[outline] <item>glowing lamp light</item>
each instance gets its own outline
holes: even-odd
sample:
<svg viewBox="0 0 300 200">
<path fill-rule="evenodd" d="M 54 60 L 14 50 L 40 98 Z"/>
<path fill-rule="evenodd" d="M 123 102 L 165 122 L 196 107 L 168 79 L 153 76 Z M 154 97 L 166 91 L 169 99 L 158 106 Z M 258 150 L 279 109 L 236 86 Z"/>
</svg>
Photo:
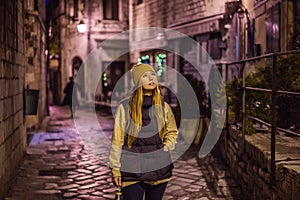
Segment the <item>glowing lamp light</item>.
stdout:
<svg viewBox="0 0 300 200">
<path fill-rule="evenodd" d="M 81 20 L 79 24 L 77 25 L 77 29 L 79 33 L 85 33 L 87 29 L 87 25 Z"/>
</svg>

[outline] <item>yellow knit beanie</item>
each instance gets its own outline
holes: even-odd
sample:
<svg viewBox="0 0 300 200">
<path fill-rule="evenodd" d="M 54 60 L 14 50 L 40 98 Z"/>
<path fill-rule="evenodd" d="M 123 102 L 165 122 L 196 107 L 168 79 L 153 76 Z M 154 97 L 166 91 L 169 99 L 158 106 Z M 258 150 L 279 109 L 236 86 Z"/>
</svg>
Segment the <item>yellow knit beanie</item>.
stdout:
<svg viewBox="0 0 300 200">
<path fill-rule="evenodd" d="M 143 64 L 138 64 L 134 65 L 132 69 L 131 70 L 132 79 L 135 85 L 137 84 L 143 73 L 148 72 L 146 71 L 151 71 L 155 72 L 155 71 L 151 65 L 145 64 L 141 63 Z"/>
</svg>

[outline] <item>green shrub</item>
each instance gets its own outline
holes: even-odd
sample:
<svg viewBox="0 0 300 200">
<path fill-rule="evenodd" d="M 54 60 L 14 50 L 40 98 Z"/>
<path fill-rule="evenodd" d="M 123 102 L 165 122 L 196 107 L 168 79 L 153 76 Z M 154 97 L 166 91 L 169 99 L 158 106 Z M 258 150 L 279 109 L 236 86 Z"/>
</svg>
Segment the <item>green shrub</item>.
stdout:
<svg viewBox="0 0 300 200">
<path fill-rule="evenodd" d="M 298 92 L 300 91 L 300 55 L 291 55 L 289 56 L 282 56 L 277 58 L 277 86 L 278 90 Z M 246 113 L 269 123 L 271 122 L 271 115 L 270 111 L 271 105 L 271 92 L 253 91 L 246 91 Z M 292 112 L 293 109 L 300 108 L 298 101 L 293 101 L 294 96 L 283 94 L 279 94 L 277 97 L 277 117 L 278 123 L 282 126 L 288 126 L 297 123 L 295 120 L 299 117 L 287 112 L 286 111 Z M 234 112 L 236 115 L 236 122 L 241 122 L 242 92 L 242 83 L 241 78 L 227 83 L 226 89 L 228 100 L 228 110 Z M 258 69 L 255 73 L 251 74 L 246 77 L 246 86 L 251 87 L 270 89 L 272 88 L 272 62 L 267 62 L 266 66 Z"/>
</svg>

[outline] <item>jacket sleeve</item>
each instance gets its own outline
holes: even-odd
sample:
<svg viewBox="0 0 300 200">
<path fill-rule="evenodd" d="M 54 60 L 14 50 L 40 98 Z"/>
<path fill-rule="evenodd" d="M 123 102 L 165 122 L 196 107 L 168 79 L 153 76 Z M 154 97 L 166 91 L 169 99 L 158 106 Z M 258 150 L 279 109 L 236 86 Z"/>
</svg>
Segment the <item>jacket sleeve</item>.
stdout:
<svg viewBox="0 0 300 200">
<path fill-rule="evenodd" d="M 165 112 L 165 123 L 163 144 L 167 146 L 170 149 L 168 150 L 173 150 L 175 147 L 176 142 L 178 134 L 178 131 L 175 119 L 171 107 L 165 102 L 164 108 Z"/>
<path fill-rule="evenodd" d="M 120 169 L 121 165 L 120 161 L 122 149 L 123 143 L 124 145 L 125 127 L 125 111 L 124 106 L 120 104 L 117 109 L 116 111 L 113 131 L 112 140 L 109 158 L 109 163 L 111 170 L 112 168 L 112 173 L 113 177 L 120 176 L 121 176 Z"/>
</svg>

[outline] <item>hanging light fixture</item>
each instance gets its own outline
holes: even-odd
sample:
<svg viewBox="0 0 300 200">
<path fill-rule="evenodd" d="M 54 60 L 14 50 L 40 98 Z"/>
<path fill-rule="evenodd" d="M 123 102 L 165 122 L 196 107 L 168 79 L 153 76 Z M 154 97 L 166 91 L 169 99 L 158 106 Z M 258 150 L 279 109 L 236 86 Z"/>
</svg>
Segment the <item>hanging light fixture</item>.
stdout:
<svg viewBox="0 0 300 200">
<path fill-rule="evenodd" d="M 84 23 L 82 19 L 78 25 L 77 24 L 77 29 L 79 33 L 85 33 L 87 29 L 87 24 Z"/>
</svg>

